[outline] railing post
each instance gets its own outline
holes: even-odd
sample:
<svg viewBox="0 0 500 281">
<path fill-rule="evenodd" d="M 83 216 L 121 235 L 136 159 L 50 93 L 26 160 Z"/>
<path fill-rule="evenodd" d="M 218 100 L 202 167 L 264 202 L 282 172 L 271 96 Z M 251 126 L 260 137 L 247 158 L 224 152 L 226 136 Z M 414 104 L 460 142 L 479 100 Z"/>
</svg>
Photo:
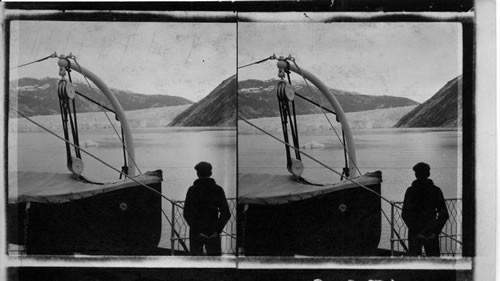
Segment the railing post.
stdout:
<svg viewBox="0 0 500 281">
<path fill-rule="evenodd" d="M 175 224 L 175 204 L 173 201 L 171 204 L 171 221 L 170 219 L 171 227 L 171 254 L 172 256 L 175 255 L 175 244 L 174 240 L 175 238 L 174 233 L 175 235 L 175 228 L 174 230 Z"/>
<path fill-rule="evenodd" d="M 390 235 L 391 253 L 391 257 L 394 256 L 394 230 L 395 232 L 394 223 L 394 202 L 391 201 L 391 226 L 390 231 L 391 235 Z"/>
<path fill-rule="evenodd" d="M 23 229 L 24 233 L 23 232 L 24 250 L 24 254 L 27 254 L 28 252 L 28 235 L 29 225 L 30 221 L 29 220 L 31 203 L 29 200 L 27 203 L 26 201 L 25 210 L 24 225 Z"/>
</svg>

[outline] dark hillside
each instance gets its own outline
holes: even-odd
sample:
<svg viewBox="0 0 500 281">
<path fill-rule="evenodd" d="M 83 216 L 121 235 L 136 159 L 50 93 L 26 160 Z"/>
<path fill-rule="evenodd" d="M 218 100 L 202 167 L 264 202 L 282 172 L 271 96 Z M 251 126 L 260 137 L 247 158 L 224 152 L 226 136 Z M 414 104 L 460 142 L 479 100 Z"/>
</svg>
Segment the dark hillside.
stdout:
<svg viewBox="0 0 500 281">
<path fill-rule="evenodd" d="M 172 126 L 215 126 L 236 127 L 236 76 L 232 76 L 225 80 L 213 90 L 204 98 L 191 106 L 186 110 L 177 116 L 169 125 Z"/>
<path fill-rule="evenodd" d="M 447 83 L 432 97 L 401 118 L 394 127 L 406 127 L 410 128 L 417 127 L 462 127 L 462 120 L 460 112 L 462 112 L 462 96 L 460 90 L 462 86 L 462 76 L 458 76 Z"/>
</svg>

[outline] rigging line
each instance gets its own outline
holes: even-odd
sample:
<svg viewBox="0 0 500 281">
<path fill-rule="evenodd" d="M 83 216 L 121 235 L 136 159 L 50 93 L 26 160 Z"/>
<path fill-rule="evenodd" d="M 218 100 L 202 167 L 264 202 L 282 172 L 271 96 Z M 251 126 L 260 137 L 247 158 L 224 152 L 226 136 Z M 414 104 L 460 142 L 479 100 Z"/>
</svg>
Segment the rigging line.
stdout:
<svg viewBox="0 0 500 281">
<path fill-rule="evenodd" d="M 59 101 L 61 116 L 62 124 L 63 128 L 64 136 L 66 140 L 69 140 L 69 135 L 67 129 L 67 116 L 64 114 L 66 113 L 63 101 L 60 98 Z M 67 163 L 68 165 L 71 160 L 71 148 L 68 142 L 65 143 L 66 151 Z"/>
<path fill-rule="evenodd" d="M 164 195 L 153 188 L 138 181 L 134 178 L 127 175 L 123 173 L 109 164 L 95 156 L 91 153 L 84 149 L 80 147 L 78 147 L 80 150 L 101 163 L 115 171 L 123 175 L 127 178 L 136 183 L 146 188 L 162 197 L 164 199 L 173 204 L 177 206 L 179 206 L 174 200 L 170 199 Z M 37 126 L 56 137 L 62 140 L 68 144 L 74 147 L 77 147 L 76 145 L 66 140 L 48 129 L 30 118 L 16 109 L 10 106 L 9 107 L 10 109 L 16 112 L 23 117 Z"/>
<path fill-rule="evenodd" d="M 344 160 L 346 164 L 348 161 L 348 154 L 346 149 L 344 149 Z M 342 127 L 342 138 L 344 143 L 346 142 L 344 129 Z M 349 175 L 349 170 L 347 166 L 347 164 L 345 168 L 346 168 L 348 169 L 344 170 L 344 174 L 345 172 L 348 177 Z"/>
<path fill-rule="evenodd" d="M 400 233 L 396 231 L 394 227 L 395 226 L 390 223 L 390 220 L 384 210 L 381 207 L 381 211 L 384 216 L 391 226 L 391 231 L 395 233 L 399 241 L 399 242 L 405 251 L 406 252 L 408 252 L 408 249 L 406 245 L 403 240 L 399 234 Z"/>
<path fill-rule="evenodd" d="M 325 164 L 306 153 L 288 144 L 271 134 L 267 132 L 261 128 L 255 125 L 246 119 L 240 116 L 238 116 L 239 119 L 245 122 L 258 130 L 291 148 L 299 152 L 310 159 L 331 171 L 340 176 L 342 176 L 342 174 Z M 362 184 L 359 183 L 348 177 L 345 177 L 345 179 L 362 188 L 376 195 L 383 200 L 390 204 L 395 206 L 397 208 L 402 209 L 398 205 L 391 201 L 385 198 L 385 197 Z"/>
<path fill-rule="evenodd" d="M 54 53 L 46 57 L 30 62 L 16 66 L 9 68 L 10 69 L 14 69 L 19 68 L 36 63 L 41 62 L 50 58 L 56 57 L 57 56 L 56 53 Z"/>
<path fill-rule="evenodd" d="M 126 153 L 126 148 L 124 144 L 124 142 L 122 142 L 122 147 L 124 162 L 124 166 L 122 166 L 122 172 L 129 174 L 127 173 L 129 173 L 128 169 Z M 122 139 L 124 134 L 123 130 L 123 127 L 121 127 L 121 131 Z M 122 177 L 122 175 L 120 175 L 120 180 Z"/>
<path fill-rule="evenodd" d="M 306 153 L 288 144 L 257 126 L 252 123 L 246 119 L 240 116 L 238 116 L 239 119 L 245 122 L 249 125 L 280 142 L 285 145 L 295 150 L 304 155 L 315 162 L 319 164 L 338 175 L 342 176 L 342 174 L 331 168 L 325 164 Z M 358 186 L 374 194 L 391 205 L 398 209 L 402 210 L 402 207 L 395 203 L 389 200 L 380 194 L 364 185 L 357 182 L 353 180 L 349 177 L 345 176 L 345 179 Z M 462 242 L 443 232 L 440 233 L 462 245 Z"/>
<path fill-rule="evenodd" d="M 294 145 L 298 147 L 300 146 L 299 142 L 298 129 L 298 125 L 296 115 L 295 102 L 294 98 L 291 102 L 293 111 L 293 123 L 295 126 L 295 132 L 294 141 Z M 290 71 L 287 71 L 287 76 L 289 83 L 290 87 L 292 84 L 290 76 Z M 296 158 L 299 160 L 301 160 L 300 153 L 296 152 Z M 292 129 L 292 137 L 294 131 Z M 285 92 L 286 90 L 286 85 L 285 87 Z"/>
<path fill-rule="evenodd" d="M 463 245 L 463 242 L 458 240 L 452 236 L 446 233 L 442 232 L 439 234 L 441 234 L 446 237 L 452 240 L 461 245 Z"/>
<path fill-rule="evenodd" d="M 119 140 L 125 148 L 127 154 L 133 163 L 134 165 L 138 170 L 141 175 L 142 173 L 140 169 L 133 158 L 132 158 L 128 152 L 127 146 L 125 142 L 118 132 L 115 126 L 114 125 L 106 112 L 103 107 L 100 107 L 102 111 L 105 115 L 107 119 L 114 131 Z M 90 89 L 92 94 L 95 98 L 99 100 L 99 106 L 102 102 L 99 99 L 99 96 L 95 94 L 95 93 L 88 80 L 83 70 L 80 66 L 78 62 L 74 56 L 73 59 L 82 72 L 82 74 L 87 84 Z"/>
<path fill-rule="evenodd" d="M 81 148 L 79 148 L 82 151 L 96 160 L 116 171 L 138 184 L 156 193 L 169 202 L 174 206 L 176 206 L 182 209 L 183 209 L 183 206 L 163 195 L 162 193 L 157 191 L 151 187 L 150 187 L 119 171 L 115 168 L 100 159 L 87 151 Z M 75 147 L 76 148 L 78 148 L 77 146 L 73 144 L 44 127 L 25 115 L 15 109 L 11 107 L 9 107 L 10 109 L 15 111 L 20 115 L 27 119 L 29 121 L 43 129 L 49 133 L 64 141 L 68 144 Z M 221 231 L 225 234 L 231 237 L 232 238 L 236 238 L 232 234 L 225 232 L 227 231 Z M 162 211 L 163 213 L 163 208 Z M 168 216 L 167 219 L 168 221 Z"/>
<path fill-rule="evenodd" d="M 10 109 L 15 111 L 20 115 L 27 119 L 29 121 L 43 129 L 49 133 L 66 142 L 67 145 L 70 145 L 76 148 L 77 148 L 101 163 L 118 172 L 122 175 L 140 185 L 156 193 L 169 202 L 174 206 L 176 206 L 182 209 L 183 209 L 183 206 L 165 196 L 160 192 L 157 191 L 151 187 L 148 186 L 123 173 L 119 171 L 115 168 L 105 162 L 87 151 L 73 144 L 44 127 L 22 113 L 11 107 L 9 107 Z M 231 237 L 232 238 L 236 238 L 232 234 L 225 232 L 227 231 L 221 231 L 225 234 Z M 180 238 L 179 234 L 178 237 Z M 163 208 L 162 211 L 163 213 Z M 168 216 L 167 219 L 168 221 Z"/>
<path fill-rule="evenodd" d="M 114 125 L 106 112 L 103 107 L 100 107 L 114 131 L 116 135 L 120 141 L 125 147 L 127 152 L 127 154 L 131 161 L 137 169 L 140 175 L 142 173 L 134 158 L 132 157 L 131 156 L 127 148 L 128 148 L 127 145 L 123 139 L 122 139 Z M 98 96 L 94 93 L 94 91 L 89 82 L 85 74 L 84 73 L 83 69 L 79 64 L 76 58 L 74 56 L 73 59 L 82 72 L 82 75 L 91 91 L 92 95 L 98 100 L 99 100 Z"/>
<path fill-rule="evenodd" d="M 72 102 L 73 109 L 74 129 L 73 126 L 73 122 L 71 122 L 72 127 L 73 139 L 73 140 L 77 146 L 80 146 L 79 139 L 79 133 L 78 128 L 76 104 L 76 101 L 73 97 Z M 71 71 L 71 70 L 68 64 L 67 71 L 70 84 L 71 82 L 72 84 Z M 75 156 L 81 159 L 81 155 L 79 149 L 75 149 Z"/>
<path fill-rule="evenodd" d="M 75 90 L 75 93 L 80 96 L 97 105 L 111 112 L 116 114 L 116 112 L 112 109 L 94 100 L 79 92 Z"/>
<path fill-rule="evenodd" d="M 179 242 L 183 248 L 186 252 L 189 252 L 189 250 L 184 242 L 180 236 L 180 235 L 174 228 L 173 231 L 175 235 L 179 238 Z M 173 223 L 172 222 L 168 217 L 163 209 L 161 209 L 162 212 L 168 223 L 173 227 Z M 174 219 L 173 217 L 172 220 Z"/>
<path fill-rule="evenodd" d="M 237 68 L 239 69 L 251 66 L 257 64 L 259 64 L 268 60 L 276 58 L 275 57 L 275 55 L 273 55 L 271 56 L 266 58 L 252 63 L 246 65 L 240 66 Z"/>
<path fill-rule="evenodd" d="M 298 140 L 298 130 L 296 116 L 295 112 L 294 101 L 290 101 L 286 95 L 286 89 L 287 85 L 283 79 L 279 82 L 281 86 L 279 91 L 278 98 L 279 101 L 283 106 L 285 114 L 285 119 L 288 118 L 290 125 L 290 131 L 292 140 L 295 147 L 299 147 Z M 290 78 L 289 71 L 285 70 L 288 80 L 288 85 L 292 86 Z M 300 160 L 300 153 L 294 150 L 296 159 Z M 290 142 L 287 139 L 284 140 L 288 143 Z M 292 120 L 292 115 L 294 116 Z M 286 134 L 288 135 L 288 131 Z M 288 66 L 288 61 L 287 64 Z M 293 109 L 293 113 L 292 112 Z"/>
<path fill-rule="evenodd" d="M 335 114 L 337 113 L 332 110 L 319 104 L 312 100 L 307 98 L 308 97 L 303 96 L 300 94 L 296 92 L 295 95 L 312 104 L 323 109 L 324 110 L 332 114 L 337 115 Z"/>
<path fill-rule="evenodd" d="M 332 129 L 335 133 L 339 141 L 339 142 L 343 144 L 344 152 L 347 153 L 347 154 L 354 165 L 359 174 L 362 174 L 355 161 L 352 161 L 353 160 L 350 154 L 346 148 L 346 144 L 345 141 L 342 141 L 338 133 L 334 127 L 331 121 L 323 109 L 323 107 L 320 107 L 323 114 L 327 120 L 330 125 Z M 306 79 L 305 79 L 301 69 L 295 61 L 294 59 L 293 62 L 299 71 L 307 87 L 311 94 L 316 100 L 316 101 L 319 105 L 319 100 L 314 93 Z"/>
<path fill-rule="evenodd" d="M 234 239 L 236 239 L 236 235 L 235 237 L 234 235 L 229 233 L 224 230 L 221 233 L 225 234 Z M 171 221 L 169 220 L 167 215 L 166 214 L 163 209 L 161 209 L 169 224 L 172 225 Z M 176 206 L 180 208 L 180 209 L 184 209 L 182 205 L 180 204 L 178 204 L 174 206 Z M 174 227 L 175 236 L 176 234 L 178 238 L 181 238 L 179 234 L 176 231 Z M 174 202 L 178 203 L 175 201 L 174 201 Z M 181 239 L 180 241 L 182 241 Z"/>
<path fill-rule="evenodd" d="M 280 97 L 282 93 L 281 92 L 281 91 L 283 84 L 279 83 L 277 87 L 277 91 L 278 105 L 280 111 L 280 115 L 283 134 L 284 140 L 285 142 L 289 143 L 288 135 L 287 120 L 286 111 L 286 107 L 284 103 L 282 102 Z M 286 157 L 287 163 L 287 167 L 291 167 L 291 156 L 289 148 L 285 146 Z"/>
<path fill-rule="evenodd" d="M 284 114 L 286 113 L 281 112 L 281 110 L 284 110 L 282 105 L 281 104 L 280 109 L 280 116 L 282 120 L 282 127 L 284 139 L 287 144 L 289 142 L 288 137 L 288 132 L 286 116 Z M 287 166 L 291 165 L 291 156 L 289 148 L 286 145 L 285 147 L 287 162 Z"/>
<path fill-rule="evenodd" d="M 292 114 L 289 101 L 285 94 L 286 85 L 284 81 L 279 81 L 277 88 L 277 97 L 280 113 L 282 124 L 284 140 L 285 142 L 289 143 L 289 134 L 287 126 L 287 122 L 291 123 L 290 124 L 290 132 L 292 141 L 294 146 L 299 146 L 297 129 L 296 123 L 296 119 L 294 117 L 292 120 Z M 290 168 L 291 166 L 291 155 L 288 147 L 285 147 L 287 154 L 287 167 Z M 295 158 L 300 161 L 300 154 L 295 151 Z M 295 117 L 295 110 L 293 113 Z"/>
<path fill-rule="evenodd" d="M 70 125 L 71 129 L 71 134 L 73 138 L 73 141 L 77 147 L 75 147 L 75 155 L 76 157 L 81 159 L 81 156 L 78 150 L 79 144 L 78 137 L 76 133 L 77 130 L 75 130 L 76 127 L 74 121 L 73 123 L 73 119 L 71 109 L 71 104 L 70 106 L 69 101 L 70 100 L 66 101 L 67 107 L 67 112 L 69 116 Z"/>
<path fill-rule="evenodd" d="M 295 115 L 295 110 L 293 113 L 294 117 L 292 120 L 292 114 L 289 106 L 288 101 L 284 101 L 287 103 L 287 111 L 290 124 L 290 129 L 293 143 L 295 144 L 293 145 L 299 147 L 298 136 L 298 130 Z M 300 152 L 299 154 L 296 150 L 295 154 L 297 159 L 300 160 Z"/>
<path fill-rule="evenodd" d="M 76 104 L 75 99 L 73 99 L 74 118 L 75 129 L 75 133 L 76 137 L 75 142 L 78 146 L 80 146 L 79 139 L 78 123 L 77 121 Z M 80 152 L 78 150 L 77 155 L 80 159 L 81 157 Z"/>
<path fill-rule="evenodd" d="M 395 227 L 391 225 L 392 230 L 396 235 L 400 243 L 405 251 L 408 252 L 408 248 L 399 234 L 394 228 Z M 462 241 L 457 240 L 457 239 L 450 235 L 442 231 L 441 230 L 440 234 L 452 240 L 461 245 L 463 245 Z M 382 212 L 388 222 L 390 223 L 390 221 L 388 217 L 383 210 L 382 208 L 381 210 Z M 394 203 L 395 205 L 393 206 L 398 206 Z"/>
<path fill-rule="evenodd" d="M 345 142 L 343 142 L 340 138 L 340 137 L 331 121 L 323 110 L 325 108 L 322 106 L 320 106 L 320 108 L 323 114 L 327 120 L 330 125 L 332 129 L 335 133 L 339 141 L 339 142 L 343 144 L 344 150 L 346 150 L 345 145 L 346 147 Z M 295 61 L 293 61 L 295 65 L 298 69 L 306 85 L 306 86 L 311 94 L 316 100 L 317 104 L 319 104 L 319 100 L 314 93 L 311 88 L 307 81 L 304 77 L 302 72 L 300 68 Z M 360 174 L 362 173 L 357 169 Z M 354 161 L 353 162 L 355 165 Z"/>
<path fill-rule="evenodd" d="M 332 129 L 335 133 L 339 141 L 339 142 L 343 144 L 344 150 L 347 150 L 345 142 L 342 142 L 342 141 L 338 133 L 334 127 L 331 121 L 325 112 L 322 107 L 321 107 L 323 115 L 324 115 L 330 125 Z M 309 84 L 306 79 L 305 79 L 301 69 L 295 61 L 294 59 L 293 61 L 294 65 L 296 66 L 300 73 L 305 83 L 311 94 L 316 100 L 319 103 L 318 99 L 312 90 Z M 352 158 L 349 152 L 347 151 L 350 160 L 351 160 L 359 174 L 362 174 L 359 168 L 355 162 Z"/>
</svg>

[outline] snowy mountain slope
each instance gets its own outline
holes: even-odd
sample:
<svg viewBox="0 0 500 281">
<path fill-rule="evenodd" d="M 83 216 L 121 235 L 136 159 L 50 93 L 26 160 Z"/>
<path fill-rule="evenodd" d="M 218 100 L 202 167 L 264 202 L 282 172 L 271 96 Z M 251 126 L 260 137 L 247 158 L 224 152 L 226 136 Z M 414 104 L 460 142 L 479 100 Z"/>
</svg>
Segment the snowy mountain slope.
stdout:
<svg viewBox="0 0 500 281">
<path fill-rule="evenodd" d="M 22 78 L 9 83 L 9 100 L 11 105 L 18 106 L 19 111 L 28 116 L 46 115 L 59 114 L 60 110 L 57 92 L 57 87 L 59 79 L 53 78 L 44 78 L 40 79 L 30 78 Z M 163 107 L 191 104 L 193 102 L 182 97 L 166 95 L 145 95 L 117 89 L 111 89 L 124 110 L 135 110 L 158 107 Z M 74 84 L 77 91 L 92 99 L 100 102 L 107 106 L 110 106 L 107 100 L 96 87 L 89 89 L 87 85 L 76 81 Z M 101 111 L 99 106 L 77 95 L 76 100 L 77 112 L 97 112 Z M 11 116 L 17 116 L 12 111 Z"/>
<path fill-rule="evenodd" d="M 274 79 L 265 81 L 255 80 L 238 81 L 238 111 L 243 117 L 248 118 L 274 117 L 279 115 L 279 110 L 276 95 L 276 86 L 279 80 Z M 364 111 L 376 109 L 416 105 L 419 103 L 407 98 L 384 95 L 383 96 L 365 95 L 357 93 L 335 89 L 330 89 L 337 98 L 342 107 L 345 112 L 351 112 Z M 316 88 L 312 86 L 313 93 L 303 84 L 295 82 L 294 87 L 297 93 L 314 101 L 318 99 L 320 104 L 330 106 Z M 295 100 L 297 115 L 308 114 L 313 114 L 322 112 L 316 106 L 309 103 L 297 96 Z"/>
</svg>

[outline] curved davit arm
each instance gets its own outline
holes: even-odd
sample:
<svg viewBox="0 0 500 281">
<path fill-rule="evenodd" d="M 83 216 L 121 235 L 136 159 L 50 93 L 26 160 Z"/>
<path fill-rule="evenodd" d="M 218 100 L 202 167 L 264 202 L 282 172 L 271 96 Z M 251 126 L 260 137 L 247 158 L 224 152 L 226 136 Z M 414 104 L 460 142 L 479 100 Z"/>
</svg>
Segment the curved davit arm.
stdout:
<svg viewBox="0 0 500 281">
<path fill-rule="evenodd" d="M 128 121 L 120 104 L 115 96 L 104 82 L 96 75 L 87 69 L 80 65 L 75 63 L 70 63 L 70 68 L 86 77 L 94 83 L 103 93 L 109 101 L 114 109 L 116 113 L 117 117 L 121 124 L 123 129 L 124 143 L 125 141 L 128 156 L 130 160 L 131 159 L 135 160 L 135 155 L 134 144 L 132 135 Z M 128 161 L 128 176 L 132 177 L 135 176 L 135 168 L 134 161 Z"/>
<path fill-rule="evenodd" d="M 348 155 L 349 165 L 349 173 L 350 177 L 354 177 L 357 175 L 356 164 L 356 155 L 354 142 L 352 132 L 345 114 L 340 104 L 334 95 L 328 87 L 318 78 L 308 71 L 302 68 L 299 69 L 296 65 L 292 63 L 288 63 L 287 65 L 290 70 L 302 76 L 316 86 L 325 97 L 329 101 L 336 113 L 336 115 L 341 124 L 344 131 L 345 136 Z"/>
</svg>

